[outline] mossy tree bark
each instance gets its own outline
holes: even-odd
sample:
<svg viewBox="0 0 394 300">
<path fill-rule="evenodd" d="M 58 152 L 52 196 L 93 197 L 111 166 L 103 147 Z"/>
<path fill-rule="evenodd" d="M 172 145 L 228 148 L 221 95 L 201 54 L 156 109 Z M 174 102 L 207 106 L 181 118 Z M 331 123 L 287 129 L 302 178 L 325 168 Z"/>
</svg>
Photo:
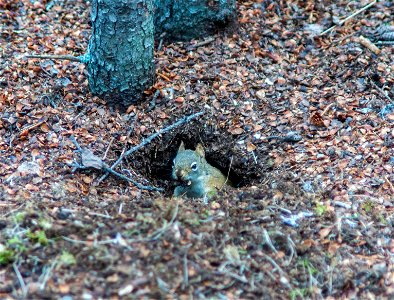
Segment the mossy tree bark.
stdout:
<svg viewBox="0 0 394 300">
<path fill-rule="evenodd" d="M 153 83 L 154 77 L 154 41 L 153 0 L 92 0 L 92 35 L 89 43 L 88 58 L 88 74 L 89 86 L 92 93 L 105 99 L 109 103 L 124 108 L 131 104 L 139 101 L 143 95 L 143 91 Z"/>
<path fill-rule="evenodd" d="M 165 38 L 173 40 L 189 40 L 193 38 L 206 36 L 215 32 L 218 27 L 223 27 L 228 23 L 234 20 L 236 16 L 236 0 L 155 0 L 155 30 L 158 35 L 165 33 Z"/>
</svg>

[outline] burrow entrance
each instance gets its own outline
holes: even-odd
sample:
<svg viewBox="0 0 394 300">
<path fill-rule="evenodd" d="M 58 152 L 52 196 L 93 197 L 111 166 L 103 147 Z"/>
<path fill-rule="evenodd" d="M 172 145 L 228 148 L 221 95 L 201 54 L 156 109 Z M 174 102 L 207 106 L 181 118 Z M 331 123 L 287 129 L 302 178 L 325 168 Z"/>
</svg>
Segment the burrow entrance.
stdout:
<svg viewBox="0 0 394 300">
<path fill-rule="evenodd" d="M 221 170 L 223 174 L 228 175 L 235 187 L 240 187 L 258 184 L 263 181 L 269 171 L 267 165 L 268 149 L 264 144 L 259 145 L 253 153 L 246 151 L 243 144 L 247 143 L 251 137 L 245 136 L 234 136 L 225 130 L 201 121 L 195 121 L 178 129 L 167 133 L 133 155 L 129 161 L 133 168 L 139 171 L 139 173 L 150 181 L 150 183 L 165 189 L 167 195 L 172 194 L 175 184 L 171 177 L 173 160 L 176 156 L 179 145 L 183 140 L 186 148 L 194 150 L 197 144 L 201 142 L 204 147 L 207 161 L 212 165 Z"/>
</svg>

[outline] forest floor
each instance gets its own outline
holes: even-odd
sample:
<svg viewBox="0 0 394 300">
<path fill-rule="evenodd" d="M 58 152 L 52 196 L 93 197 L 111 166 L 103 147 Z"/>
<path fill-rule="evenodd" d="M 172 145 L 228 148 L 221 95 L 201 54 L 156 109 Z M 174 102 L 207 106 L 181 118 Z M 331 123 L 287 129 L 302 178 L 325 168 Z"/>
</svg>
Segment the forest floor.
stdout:
<svg viewBox="0 0 394 300">
<path fill-rule="evenodd" d="M 126 112 L 119 112 L 89 93 L 85 66 L 76 62 L 28 59 L 23 56 L 31 53 L 82 55 L 87 47 L 90 31 L 89 18 L 90 2 L 81 0 L 59 1 L 47 11 L 44 1 L 0 1 L 0 280 L 0 299 L 104 299 L 135 298 L 296 299 L 309 298 L 320 299 L 394 297 L 394 236 L 393 232 L 394 194 L 394 46 L 383 45 L 375 54 L 359 40 L 361 35 L 372 40 L 378 36 L 380 26 L 393 24 L 393 1 L 380 1 L 322 36 L 318 34 L 368 3 L 360 1 L 238 1 L 238 29 L 219 33 L 203 45 L 196 44 L 209 38 L 185 42 L 157 43 L 155 56 L 157 72 L 156 84 L 146 94 L 142 103 L 130 106 Z M 189 149 L 202 141 L 209 161 L 229 174 L 238 187 L 224 190 L 207 203 L 202 200 L 175 199 L 171 197 L 174 185 L 170 177 L 172 160 L 182 139 Z M 201 111 L 205 112 L 201 117 L 162 135 L 126 159 L 117 169 L 143 184 L 163 188 L 164 192 L 145 191 L 111 176 L 99 183 L 102 173 L 94 170 L 74 171 L 70 164 L 80 159 L 70 135 L 110 165 L 126 150 L 140 143 L 150 135 L 186 116 Z"/>
</svg>

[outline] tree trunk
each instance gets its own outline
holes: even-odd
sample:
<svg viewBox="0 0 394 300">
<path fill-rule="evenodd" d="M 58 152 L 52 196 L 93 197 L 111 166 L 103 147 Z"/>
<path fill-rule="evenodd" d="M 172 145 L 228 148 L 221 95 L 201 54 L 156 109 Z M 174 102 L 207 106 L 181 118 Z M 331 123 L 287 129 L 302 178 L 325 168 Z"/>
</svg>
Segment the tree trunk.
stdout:
<svg viewBox="0 0 394 300">
<path fill-rule="evenodd" d="M 219 27 L 223 27 L 229 22 L 234 20 L 236 15 L 236 0 L 155 0 L 155 30 L 157 35 L 165 33 L 165 39 L 178 40 L 189 40 L 193 38 L 206 36 L 212 34 Z"/>
<path fill-rule="evenodd" d="M 88 58 L 88 79 L 91 92 L 103 98 L 110 104 L 123 108 L 140 100 L 144 90 L 152 84 L 154 79 L 154 59 L 153 55 L 154 45 L 153 0 L 92 0 L 92 35 L 89 43 Z"/>
</svg>

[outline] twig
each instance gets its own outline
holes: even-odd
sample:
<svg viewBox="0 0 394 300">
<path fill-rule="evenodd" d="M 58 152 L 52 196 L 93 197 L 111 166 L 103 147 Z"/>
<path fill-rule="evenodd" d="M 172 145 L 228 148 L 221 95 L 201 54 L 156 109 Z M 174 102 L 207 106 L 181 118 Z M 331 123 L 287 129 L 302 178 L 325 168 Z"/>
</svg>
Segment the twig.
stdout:
<svg viewBox="0 0 394 300">
<path fill-rule="evenodd" d="M 263 231 L 263 235 L 265 242 L 274 253 L 278 253 L 278 252 L 272 243 L 271 239 L 267 231 L 267 230 L 264 229 Z"/>
<path fill-rule="evenodd" d="M 321 114 L 321 116 L 324 116 L 333 105 L 335 105 L 335 103 L 330 103 L 330 104 L 326 106 L 326 107 Z"/>
<path fill-rule="evenodd" d="M 213 274 L 216 275 L 228 275 L 228 276 L 237 280 L 243 283 L 248 284 L 249 282 L 245 276 L 246 275 L 243 275 L 241 276 L 235 273 L 228 270 L 224 270 L 226 271 L 214 271 Z"/>
<path fill-rule="evenodd" d="M 205 45 L 209 44 L 215 40 L 213 37 L 211 37 L 203 41 L 193 44 L 189 45 L 187 48 L 188 51 L 192 50 L 201 46 L 205 46 Z"/>
<path fill-rule="evenodd" d="M 57 265 L 58 261 L 56 260 L 54 260 L 50 266 L 46 268 L 44 272 L 40 277 L 40 280 L 43 275 L 43 277 L 42 282 L 40 286 L 40 290 L 44 290 L 47 283 L 50 278 L 50 276 L 55 266 Z"/>
<path fill-rule="evenodd" d="M 263 256 L 274 266 L 275 270 L 278 270 L 281 275 L 283 276 L 287 275 L 286 274 L 278 264 L 269 256 L 262 252 Z"/>
<path fill-rule="evenodd" d="M 394 104 L 394 101 L 385 93 L 383 89 L 381 89 L 370 77 L 370 81 L 379 92 L 391 103 Z"/>
<path fill-rule="evenodd" d="M 38 55 L 33 54 L 29 55 L 25 55 L 26 58 L 31 58 L 48 59 L 67 60 L 83 63 L 84 62 L 81 57 L 78 57 L 70 55 Z"/>
<path fill-rule="evenodd" d="M 194 119 L 200 116 L 205 112 L 202 111 L 200 112 L 199 112 L 183 118 L 179 120 L 171 125 L 167 127 L 162 129 L 148 137 L 143 142 L 127 151 L 118 158 L 118 160 L 109 168 L 112 170 L 126 157 L 137 151 L 145 146 L 151 142 L 160 135 L 165 133 L 179 126 L 189 122 Z M 109 172 L 105 174 L 99 179 L 99 182 L 103 181 L 108 175 Z"/>
<path fill-rule="evenodd" d="M 22 297 L 23 299 L 26 298 L 28 292 L 28 288 L 25 283 L 21 274 L 19 271 L 18 267 L 15 262 L 14 264 L 13 262 L 13 266 L 14 272 L 15 272 L 17 277 L 22 290 Z"/>
<path fill-rule="evenodd" d="M 229 170 L 228 171 L 225 182 L 224 183 L 221 188 L 222 190 L 223 188 L 227 183 L 229 179 L 229 176 L 233 160 L 233 156 L 232 155 L 230 162 Z"/>
<path fill-rule="evenodd" d="M 389 176 L 386 176 L 384 177 L 391 189 L 392 193 L 394 193 L 394 187 L 392 183 L 390 181 L 388 177 Z"/>
<path fill-rule="evenodd" d="M 373 42 L 361 35 L 359 38 L 359 43 L 368 49 L 372 52 L 377 55 L 379 55 L 381 51 Z"/>
<path fill-rule="evenodd" d="M 184 289 L 188 287 L 189 283 L 188 276 L 188 265 L 187 254 L 187 250 L 184 254 L 183 261 L 183 274 L 184 272 L 183 281 L 183 287 Z"/>
<path fill-rule="evenodd" d="M 179 208 L 179 202 L 177 202 L 174 211 L 173 215 L 169 223 L 165 225 L 159 230 L 152 234 L 150 238 L 148 239 L 152 240 L 156 240 L 170 227 L 171 227 L 175 220 L 177 216 Z"/>
<path fill-rule="evenodd" d="M 285 265 L 285 266 L 289 266 L 294 256 L 297 256 L 297 254 L 295 250 L 296 246 L 294 242 L 293 241 L 290 236 L 287 236 L 288 247 L 290 250 L 290 257 L 288 261 Z"/>
<path fill-rule="evenodd" d="M 147 237 L 146 238 L 132 239 L 127 240 L 129 243 L 144 242 L 154 241 L 158 239 L 161 235 L 171 227 L 175 220 L 177 216 L 179 209 L 179 203 L 177 202 L 173 215 L 171 219 L 168 223 L 163 225 L 162 228 L 159 229 L 154 232 L 154 233 Z"/>
<path fill-rule="evenodd" d="M 82 164 L 75 163 L 73 164 L 75 169 L 95 168 L 96 169 L 102 170 L 133 184 L 138 188 L 142 190 L 159 191 L 163 191 L 163 189 L 155 187 L 143 185 L 128 177 L 122 174 L 115 171 L 109 167 L 98 157 L 93 154 L 89 149 L 83 148 L 78 143 L 73 135 L 71 134 L 70 139 L 76 147 L 81 154 Z"/>
<path fill-rule="evenodd" d="M 394 41 L 377 41 L 376 44 L 380 45 L 384 45 L 382 46 L 387 45 L 394 45 Z"/>
<path fill-rule="evenodd" d="M 92 212 L 88 212 L 88 214 L 92 216 L 96 216 L 109 219 L 113 219 L 113 217 L 107 214 L 104 214 Z"/>
<path fill-rule="evenodd" d="M 120 178 L 133 184 L 138 188 L 142 190 L 157 191 L 164 191 L 164 189 L 151 186 L 147 186 L 143 185 L 124 175 L 115 171 L 109 167 L 105 166 L 103 168 L 104 172 L 105 171 L 112 174 L 113 175 Z"/>
<path fill-rule="evenodd" d="M 298 142 L 302 140 L 302 137 L 298 131 L 289 131 L 285 136 L 281 136 L 273 135 L 266 138 L 269 142 L 270 141 L 275 139 L 277 143 L 288 142 L 293 143 Z"/>
<path fill-rule="evenodd" d="M 77 244 L 90 245 L 93 243 L 91 242 L 87 242 L 85 241 L 72 239 L 64 236 L 62 236 L 63 240 Z"/>
<path fill-rule="evenodd" d="M 322 32 L 320 35 L 321 36 L 329 32 L 330 32 L 338 26 L 340 26 L 342 25 L 347 21 L 364 11 L 372 6 L 377 3 L 377 0 L 375 0 L 370 3 L 366 5 L 362 8 L 356 11 L 349 16 L 347 17 L 343 20 L 339 22 L 339 24 L 333 26 Z"/>
<path fill-rule="evenodd" d="M 1 218 L 2 219 L 8 216 L 9 215 L 10 215 L 15 212 L 21 208 L 26 204 L 24 203 L 22 204 L 16 208 L 2 215 Z"/>
<path fill-rule="evenodd" d="M 255 150 L 251 151 L 255 164 L 257 165 L 257 158 L 254 152 L 254 151 Z"/>
<path fill-rule="evenodd" d="M 43 119 L 45 120 L 42 120 L 35 124 L 27 126 L 24 128 L 22 128 L 20 133 L 18 134 L 21 136 L 26 136 L 29 132 L 30 131 L 35 128 L 40 126 L 44 123 L 46 122 L 46 118 Z"/>
<path fill-rule="evenodd" d="M 127 134 L 127 137 L 126 137 L 124 146 L 120 155 L 121 156 L 126 152 L 127 148 L 127 142 L 129 139 L 134 130 L 135 126 L 136 123 L 139 117 L 139 113 L 137 113 L 134 118 L 132 125 L 131 123 L 130 129 Z M 99 183 L 101 182 L 99 179 Z"/>
<path fill-rule="evenodd" d="M 171 82 L 171 79 L 169 78 L 165 75 L 158 72 L 156 72 L 157 75 L 162 78 L 169 82 Z"/>
<path fill-rule="evenodd" d="M 105 160 L 109 151 L 110 148 L 112 144 L 115 139 L 114 137 L 113 137 L 108 145 L 108 146 L 104 154 L 102 159 Z"/>
</svg>

